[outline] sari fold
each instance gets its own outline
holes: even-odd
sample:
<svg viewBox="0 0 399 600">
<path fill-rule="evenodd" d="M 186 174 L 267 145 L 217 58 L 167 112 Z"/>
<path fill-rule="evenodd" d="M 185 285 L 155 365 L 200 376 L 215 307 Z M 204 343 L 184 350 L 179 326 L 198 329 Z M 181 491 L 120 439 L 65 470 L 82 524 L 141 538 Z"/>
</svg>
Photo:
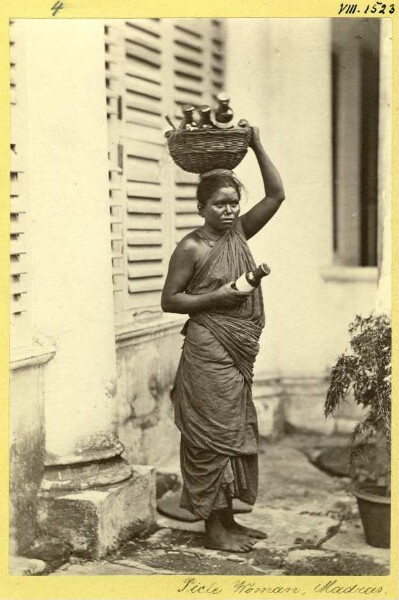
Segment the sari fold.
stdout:
<svg viewBox="0 0 399 600">
<path fill-rule="evenodd" d="M 264 323 L 262 291 L 258 287 L 239 308 L 199 312 L 191 315 L 183 331 L 185 340 L 172 394 L 175 413 L 175 421 L 181 433 L 181 464 L 183 483 L 182 506 L 206 519 L 211 511 L 227 507 L 226 493 L 252 504 L 256 500 L 257 486 L 257 468 L 258 434 L 256 413 L 251 390 L 254 363 L 259 347 L 258 342 Z M 254 263 L 243 232 L 237 228 L 228 230 L 197 265 L 186 292 L 190 294 L 210 293 L 229 281 L 234 281 L 244 272 L 254 268 Z"/>
</svg>

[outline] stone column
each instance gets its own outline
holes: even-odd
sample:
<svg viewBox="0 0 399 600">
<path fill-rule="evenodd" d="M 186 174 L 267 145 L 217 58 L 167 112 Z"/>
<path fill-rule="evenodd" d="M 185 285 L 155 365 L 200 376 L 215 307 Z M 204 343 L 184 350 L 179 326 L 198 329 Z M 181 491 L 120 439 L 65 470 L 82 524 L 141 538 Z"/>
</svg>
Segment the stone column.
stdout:
<svg viewBox="0 0 399 600">
<path fill-rule="evenodd" d="M 99 556 L 114 544 L 122 530 L 131 525 L 137 515 L 130 504 L 134 502 L 132 468 L 122 457 L 123 447 L 118 439 L 115 419 L 116 365 L 109 220 L 107 142 L 104 57 L 104 29 L 101 20 L 54 20 L 39 19 L 24 22 L 21 27 L 26 40 L 27 72 L 29 194 L 31 206 L 33 320 L 38 342 L 55 346 L 55 358 L 48 363 L 43 382 L 45 409 L 46 453 L 41 525 L 48 534 L 62 536 L 79 552 Z M 85 493 L 80 492 L 98 486 L 101 492 Z"/>
</svg>

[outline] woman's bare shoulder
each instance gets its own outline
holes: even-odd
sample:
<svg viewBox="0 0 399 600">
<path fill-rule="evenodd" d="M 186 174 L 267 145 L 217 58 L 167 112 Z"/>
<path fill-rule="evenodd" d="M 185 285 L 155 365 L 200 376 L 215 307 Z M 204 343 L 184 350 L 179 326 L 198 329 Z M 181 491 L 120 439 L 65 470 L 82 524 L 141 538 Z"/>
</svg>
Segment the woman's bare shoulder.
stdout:
<svg viewBox="0 0 399 600">
<path fill-rule="evenodd" d="M 178 256 L 183 256 L 189 257 L 196 261 L 200 253 L 200 246 L 201 244 L 200 239 L 197 235 L 195 230 L 186 235 L 182 239 L 178 244 L 175 249 L 174 254 Z"/>
</svg>

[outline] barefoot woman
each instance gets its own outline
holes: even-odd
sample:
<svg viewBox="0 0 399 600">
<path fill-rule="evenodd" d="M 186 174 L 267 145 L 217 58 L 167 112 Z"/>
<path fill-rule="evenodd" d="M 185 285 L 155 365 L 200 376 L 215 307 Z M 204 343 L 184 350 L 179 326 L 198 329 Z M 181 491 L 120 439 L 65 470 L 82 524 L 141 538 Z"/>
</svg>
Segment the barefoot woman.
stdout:
<svg viewBox="0 0 399 600">
<path fill-rule="evenodd" d="M 190 318 L 184 329 L 185 341 L 172 395 L 176 423 L 181 433 L 181 467 L 183 482 L 181 506 L 205 519 L 206 547 L 235 552 L 244 552 L 250 549 L 256 537 L 266 537 L 261 532 L 244 527 L 235 522 L 232 510 L 232 498 L 238 498 L 250 504 L 255 503 L 258 480 L 258 437 L 256 413 L 251 392 L 253 367 L 258 350 L 258 340 L 264 325 L 262 293 L 259 287 L 253 294 L 241 293 L 231 288 L 231 283 L 255 265 L 246 241 L 256 234 L 275 214 L 284 198 L 284 190 L 279 174 L 262 147 L 258 130 L 254 127 L 251 146 L 257 158 L 265 189 L 265 198 L 239 218 L 241 185 L 230 170 L 218 170 L 201 175 L 197 191 L 198 210 L 204 221 L 204 225 L 186 236 L 179 244 L 172 255 L 162 298 L 162 307 L 165 312 L 188 313 Z"/>
</svg>

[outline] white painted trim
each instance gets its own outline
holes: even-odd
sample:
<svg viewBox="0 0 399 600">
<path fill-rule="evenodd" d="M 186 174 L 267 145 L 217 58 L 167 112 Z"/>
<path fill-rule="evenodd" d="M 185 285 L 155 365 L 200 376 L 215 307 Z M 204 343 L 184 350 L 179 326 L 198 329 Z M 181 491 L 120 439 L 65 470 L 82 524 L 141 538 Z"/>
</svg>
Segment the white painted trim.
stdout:
<svg viewBox="0 0 399 600">
<path fill-rule="evenodd" d="M 326 282 L 359 283 L 365 282 L 376 283 L 377 285 L 378 275 L 378 268 L 365 266 L 362 267 L 356 266 L 330 265 L 322 268 L 320 272 L 322 277 Z"/>
<path fill-rule="evenodd" d="M 45 349 L 41 347 L 33 347 L 22 347 L 11 351 L 10 364 L 10 371 L 12 371 L 24 368 L 41 366 L 46 363 L 54 357 L 56 353 L 56 349 Z"/>
<path fill-rule="evenodd" d="M 117 348 L 123 347 L 134 341 L 145 337 L 149 337 L 153 338 L 160 337 L 163 333 L 167 331 L 181 328 L 188 319 L 188 315 L 182 315 L 169 315 L 144 322 L 136 322 L 125 325 L 120 325 L 116 327 L 116 340 Z"/>
</svg>

